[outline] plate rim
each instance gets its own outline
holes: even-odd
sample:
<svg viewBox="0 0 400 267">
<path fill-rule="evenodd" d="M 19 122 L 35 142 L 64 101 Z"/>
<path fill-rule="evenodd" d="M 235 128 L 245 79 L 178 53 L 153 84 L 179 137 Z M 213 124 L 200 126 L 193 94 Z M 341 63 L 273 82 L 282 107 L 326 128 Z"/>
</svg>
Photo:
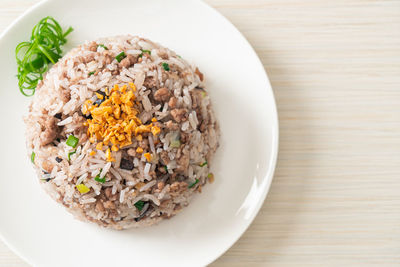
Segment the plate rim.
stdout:
<svg viewBox="0 0 400 267">
<path fill-rule="evenodd" d="M 273 124 L 272 138 L 273 140 L 271 150 L 271 156 L 269 174 L 268 181 L 259 202 L 257 203 L 257 207 L 255 208 L 246 225 L 240 233 L 234 240 L 234 242 L 225 248 L 214 258 L 207 262 L 207 266 L 218 259 L 228 251 L 245 233 L 254 221 L 265 201 L 270 189 L 275 173 L 277 163 L 279 148 L 279 121 L 278 112 L 277 108 L 275 95 L 268 75 L 266 70 L 264 67 L 260 58 L 251 44 L 239 29 L 227 18 L 220 12 L 216 9 L 204 2 L 204 0 L 198 0 L 202 5 L 210 11 L 214 13 L 227 23 L 228 23 L 233 30 L 242 37 L 245 43 L 246 43 L 257 60 L 258 65 L 263 69 L 263 74 L 269 87 L 267 90 L 269 90 L 271 94 L 273 107 L 270 109 L 274 112 L 270 116 L 273 117 L 274 126 Z"/>
</svg>

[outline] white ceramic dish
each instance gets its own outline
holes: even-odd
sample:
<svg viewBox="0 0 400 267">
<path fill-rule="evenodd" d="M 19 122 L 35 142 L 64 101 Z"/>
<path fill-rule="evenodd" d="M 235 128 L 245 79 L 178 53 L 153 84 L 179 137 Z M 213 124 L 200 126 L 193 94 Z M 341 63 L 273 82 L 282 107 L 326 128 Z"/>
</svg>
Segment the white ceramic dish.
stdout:
<svg viewBox="0 0 400 267">
<path fill-rule="evenodd" d="M 225 252 L 243 233 L 254 219 L 266 196 L 272 179 L 277 155 L 278 139 L 278 126 L 276 109 L 272 90 L 262 65 L 251 47 L 241 34 L 224 17 L 200 1 L 156 0 L 149 1 L 127 0 L 117 1 L 95 0 L 86 1 L 78 0 L 61 1 L 49 0 L 36 5 L 10 26 L 0 39 L 0 75 L 3 85 L 0 91 L 0 102 L 2 151 L 0 155 L 2 174 L 0 180 L 0 231 L 2 239 L 20 256 L 33 266 L 97 266 L 205 266 Z M 49 15 L 55 17 L 64 27 L 73 26 L 74 31 L 70 36 L 66 50 L 84 41 L 117 34 L 137 34 L 151 39 L 177 52 L 189 61 L 196 63 L 205 75 L 216 113 L 221 125 L 222 134 L 221 145 L 212 167 L 217 181 L 205 187 L 202 194 L 197 195 L 189 206 L 176 216 L 153 227 L 123 231 L 113 231 L 77 221 L 58 204 L 53 201 L 41 190 L 26 153 L 24 141 L 24 127 L 21 117 L 26 113 L 29 99 L 18 93 L 14 49 L 18 43 L 29 38 L 32 27 L 43 17 Z"/>
</svg>

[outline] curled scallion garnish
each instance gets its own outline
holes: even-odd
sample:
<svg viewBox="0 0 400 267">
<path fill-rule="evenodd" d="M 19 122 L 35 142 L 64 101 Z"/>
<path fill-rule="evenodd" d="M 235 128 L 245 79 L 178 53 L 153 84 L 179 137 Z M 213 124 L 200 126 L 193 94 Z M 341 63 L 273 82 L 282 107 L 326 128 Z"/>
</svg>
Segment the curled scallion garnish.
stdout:
<svg viewBox="0 0 400 267">
<path fill-rule="evenodd" d="M 17 45 L 15 52 L 18 68 L 18 73 L 17 75 L 19 88 L 22 94 L 26 96 L 30 96 L 34 95 L 36 87 L 39 81 L 43 79 L 43 75 L 49 68 L 49 64 L 55 64 L 62 56 L 62 51 L 61 46 L 67 42 L 66 36 L 74 30 L 70 26 L 64 33 L 58 22 L 52 17 L 48 16 L 39 21 L 39 22 L 33 29 L 30 41 L 21 43 Z"/>
</svg>

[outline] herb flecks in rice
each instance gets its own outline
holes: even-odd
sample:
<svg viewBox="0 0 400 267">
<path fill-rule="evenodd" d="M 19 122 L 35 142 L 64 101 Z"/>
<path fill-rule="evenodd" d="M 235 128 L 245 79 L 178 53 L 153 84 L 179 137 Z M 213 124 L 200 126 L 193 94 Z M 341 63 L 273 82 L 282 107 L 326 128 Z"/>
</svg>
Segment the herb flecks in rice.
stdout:
<svg viewBox="0 0 400 267">
<path fill-rule="evenodd" d="M 174 215 L 187 205 L 195 192 L 200 192 L 205 184 L 215 180 L 209 168 L 218 145 L 219 128 L 212 110 L 209 94 L 205 93 L 202 73 L 172 51 L 146 39 L 132 36 L 118 36 L 85 43 L 71 51 L 49 70 L 43 82 L 39 83 L 26 120 L 28 150 L 42 185 L 51 196 L 82 220 L 95 222 L 103 226 L 118 229 L 147 226 Z M 41 176 L 45 171 L 46 179 Z"/>
</svg>

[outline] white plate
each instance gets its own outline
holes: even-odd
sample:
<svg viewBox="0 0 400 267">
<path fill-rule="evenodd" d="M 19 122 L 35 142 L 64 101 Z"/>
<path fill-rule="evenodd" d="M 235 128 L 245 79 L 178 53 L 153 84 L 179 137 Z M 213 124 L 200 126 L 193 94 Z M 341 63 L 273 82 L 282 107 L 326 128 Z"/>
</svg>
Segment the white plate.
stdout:
<svg viewBox="0 0 400 267">
<path fill-rule="evenodd" d="M 204 266 L 219 257 L 241 236 L 255 217 L 265 198 L 272 179 L 277 155 L 278 137 L 278 126 L 276 109 L 272 90 L 262 65 L 251 47 L 242 35 L 223 17 L 207 5 L 200 1 L 128 0 L 119 1 L 99 0 L 76 0 L 62 1 L 50 0 L 37 5 L 22 16 L 2 35 L 0 42 L 0 75 L 3 86 L 0 91 L 0 103 L 1 125 L 0 138 L 2 145 L 0 156 L 2 174 L 0 180 L 0 230 L 2 239 L 20 256 L 35 266 L 61 267 L 66 266 Z M 21 117 L 26 113 L 29 99 L 18 93 L 14 49 L 18 43 L 29 38 L 32 27 L 43 17 L 48 15 L 55 17 L 64 27 L 73 26 L 74 32 L 70 35 L 67 49 L 84 41 L 104 36 L 129 33 L 141 35 L 168 47 L 199 67 L 205 75 L 222 133 L 221 145 L 212 167 L 216 179 L 214 183 L 206 186 L 201 194 L 195 196 L 191 204 L 175 217 L 150 228 L 121 231 L 108 230 L 78 221 L 45 194 L 38 183 L 25 150 L 24 127 Z"/>
</svg>

